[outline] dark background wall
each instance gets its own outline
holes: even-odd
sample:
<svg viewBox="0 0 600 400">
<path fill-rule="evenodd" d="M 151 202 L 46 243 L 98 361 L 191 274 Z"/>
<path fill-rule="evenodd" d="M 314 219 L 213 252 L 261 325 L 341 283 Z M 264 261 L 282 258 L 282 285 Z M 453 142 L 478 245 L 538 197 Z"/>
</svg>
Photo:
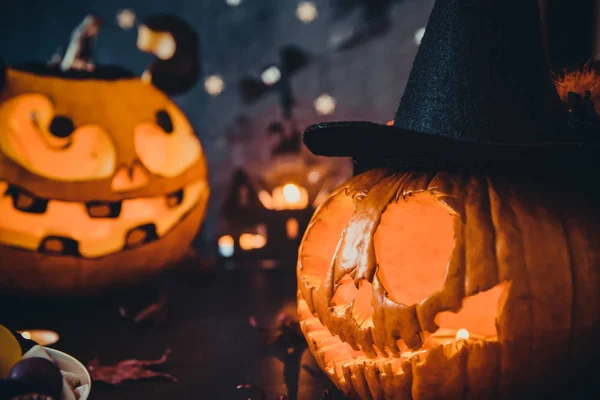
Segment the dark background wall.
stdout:
<svg viewBox="0 0 600 400">
<path fill-rule="evenodd" d="M 222 95 L 213 98 L 206 93 L 202 80 L 189 92 L 175 98 L 195 127 L 207 153 L 213 192 L 208 218 L 201 237 L 208 240 L 217 232 L 219 224 L 218 210 L 229 184 L 232 172 L 236 166 L 267 159 L 268 151 L 263 140 L 266 126 L 281 115 L 277 96 L 271 94 L 252 106 L 242 104 L 237 87 L 238 80 L 248 74 L 256 76 L 265 65 L 276 61 L 279 47 L 294 43 L 314 55 L 315 61 L 293 78 L 292 85 L 297 102 L 295 114 L 301 126 L 319 121 L 345 119 L 385 122 L 393 117 L 418 46 L 415 41 L 415 32 L 426 24 L 434 0 L 315 0 L 319 15 L 311 24 L 303 24 L 295 15 L 299 0 L 243 0 L 238 7 L 229 6 L 225 0 L 72 0 L 54 1 L 32 0 L 11 1 L 3 0 L 0 5 L 0 54 L 9 64 L 32 59 L 49 59 L 58 46 L 64 45 L 73 29 L 87 12 L 93 11 L 102 15 L 106 21 L 97 42 L 96 62 L 122 64 L 141 73 L 152 58 L 136 50 L 136 29 L 124 30 L 117 26 L 115 18 L 119 10 L 129 8 L 137 14 L 138 20 L 155 13 L 168 12 L 181 16 L 198 29 L 202 50 L 202 72 L 204 77 L 213 74 L 222 75 L 226 86 Z M 551 56 L 559 70 L 590 57 L 595 42 L 593 33 L 595 0 L 549 1 L 547 18 L 553 23 L 548 32 Z M 339 37 L 364 21 L 364 4 L 378 5 L 391 22 L 390 32 L 342 53 L 334 51 L 330 44 L 332 37 Z M 319 116 L 314 110 L 313 101 L 325 90 L 338 100 L 336 112 L 328 117 Z M 245 116 L 250 123 L 245 129 L 240 129 L 239 116 Z"/>
</svg>

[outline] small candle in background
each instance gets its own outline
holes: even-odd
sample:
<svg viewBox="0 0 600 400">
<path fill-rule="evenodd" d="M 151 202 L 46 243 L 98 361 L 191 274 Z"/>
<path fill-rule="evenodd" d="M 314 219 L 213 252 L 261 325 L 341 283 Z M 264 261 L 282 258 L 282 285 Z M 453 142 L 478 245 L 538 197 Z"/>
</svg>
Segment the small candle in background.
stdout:
<svg viewBox="0 0 600 400">
<path fill-rule="evenodd" d="M 50 330 L 34 329 L 29 330 L 24 330 L 17 332 L 21 334 L 23 338 L 35 341 L 37 343 L 42 346 L 49 346 L 59 341 L 59 335 L 55 332 Z"/>
</svg>

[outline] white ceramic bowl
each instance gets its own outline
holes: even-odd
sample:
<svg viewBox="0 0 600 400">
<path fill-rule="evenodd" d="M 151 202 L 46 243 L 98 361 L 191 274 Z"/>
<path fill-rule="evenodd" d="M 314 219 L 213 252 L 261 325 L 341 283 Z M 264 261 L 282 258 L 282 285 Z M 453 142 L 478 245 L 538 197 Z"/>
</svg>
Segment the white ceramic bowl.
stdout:
<svg viewBox="0 0 600 400">
<path fill-rule="evenodd" d="M 92 381 L 87 369 L 80 361 L 65 353 L 48 347 L 44 347 L 54 362 L 61 370 L 75 374 L 81 378 L 81 385 L 87 385 L 86 389 L 82 391 L 79 400 L 87 400 L 90 394 Z"/>
</svg>

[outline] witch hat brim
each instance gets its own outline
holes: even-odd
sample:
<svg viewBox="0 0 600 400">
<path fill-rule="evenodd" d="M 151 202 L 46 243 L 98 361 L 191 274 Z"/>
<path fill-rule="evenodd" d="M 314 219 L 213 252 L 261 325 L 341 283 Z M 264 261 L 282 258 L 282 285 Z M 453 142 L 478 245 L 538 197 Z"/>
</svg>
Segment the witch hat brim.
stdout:
<svg viewBox="0 0 600 400">
<path fill-rule="evenodd" d="M 598 162 L 600 151 L 600 142 L 573 142 L 518 144 L 488 143 L 474 142 L 433 135 L 370 122 L 352 121 L 315 124 L 307 128 L 303 134 L 303 142 L 315 155 L 331 157 L 350 157 L 364 165 L 376 166 L 385 165 L 408 170 L 468 170 L 514 172 L 555 169 L 580 169 Z"/>
<path fill-rule="evenodd" d="M 317 124 L 306 129 L 302 140 L 315 155 L 332 156 L 350 156 L 359 161 L 390 160 L 397 166 L 408 169 L 432 168 L 443 169 L 467 167 L 501 169 L 592 161 L 600 146 L 600 134 L 586 138 L 586 134 L 569 126 L 567 108 L 562 104 L 553 81 L 542 39 L 542 27 L 537 0 L 438 0 L 434 7 L 392 126 L 366 122 L 338 122 Z"/>
</svg>

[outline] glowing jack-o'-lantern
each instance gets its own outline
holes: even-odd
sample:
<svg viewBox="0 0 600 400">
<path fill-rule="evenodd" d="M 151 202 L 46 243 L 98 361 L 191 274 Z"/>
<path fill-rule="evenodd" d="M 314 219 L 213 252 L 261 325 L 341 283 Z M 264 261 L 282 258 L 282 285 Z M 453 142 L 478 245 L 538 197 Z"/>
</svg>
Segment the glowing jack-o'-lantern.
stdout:
<svg viewBox="0 0 600 400">
<path fill-rule="evenodd" d="M 600 351 L 596 335 L 600 326 L 600 247 L 598 243 L 599 216 L 591 199 L 561 194 L 526 180 L 448 173 L 398 173 L 376 168 L 355 177 L 335 191 L 316 212 L 303 239 L 298 258 L 299 310 L 301 326 L 310 348 L 321 367 L 343 392 L 353 397 L 380 399 L 435 399 L 458 398 L 512 398 L 540 385 L 545 388 L 589 361 Z"/>
<path fill-rule="evenodd" d="M 151 275 L 184 255 L 204 216 L 209 192 L 205 159 L 201 145 L 185 115 L 169 97 L 154 84 L 114 67 L 90 67 L 82 70 L 36 65 L 2 69 L 0 75 L 5 78 L 0 94 L 0 190 L 4 195 L 0 200 L 0 290 L 38 294 L 89 294 L 123 284 L 132 284 Z"/>
</svg>

